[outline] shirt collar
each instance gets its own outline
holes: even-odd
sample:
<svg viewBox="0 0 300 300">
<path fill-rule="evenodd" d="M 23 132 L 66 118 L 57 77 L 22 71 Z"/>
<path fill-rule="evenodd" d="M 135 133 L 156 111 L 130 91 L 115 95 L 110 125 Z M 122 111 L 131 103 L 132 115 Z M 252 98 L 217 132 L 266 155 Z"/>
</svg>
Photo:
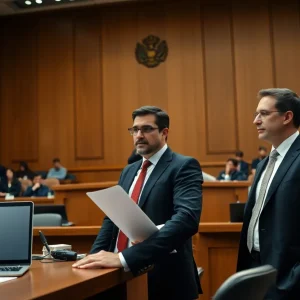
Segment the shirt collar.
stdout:
<svg viewBox="0 0 300 300">
<path fill-rule="evenodd" d="M 290 148 L 294 141 L 295 141 L 299 134 L 298 129 L 297 131 L 281 143 L 276 149 L 280 156 L 284 157 Z M 273 145 L 271 151 L 273 151 L 275 149 Z"/>
<path fill-rule="evenodd" d="M 161 157 L 167 149 L 168 147 L 166 143 L 162 148 L 148 159 L 154 166 L 157 164 Z M 145 160 L 146 160 L 143 156 L 143 164 Z"/>
</svg>

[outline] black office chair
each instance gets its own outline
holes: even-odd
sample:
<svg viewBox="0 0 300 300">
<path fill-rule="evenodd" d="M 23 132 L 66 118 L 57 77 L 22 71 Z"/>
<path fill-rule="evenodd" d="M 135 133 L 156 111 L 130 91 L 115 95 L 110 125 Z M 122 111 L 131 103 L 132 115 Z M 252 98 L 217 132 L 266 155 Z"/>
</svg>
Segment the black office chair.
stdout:
<svg viewBox="0 0 300 300">
<path fill-rule="evenodd" d="M 278 271 L 271 266 L 267 265 L 262 266 L 239 272 L 229 277 L 220 287 L 217 291 L 212 300 L 263 300 L 265 295 L 267 291 L 271 285 L 275 284 L 277 272 Z"/>
<path fill-rule="evenodd" d="M 59 214 L 43 213 L 45 214 L 37 214 L 33 215 L 33 226 L 62 226 L 62 216 Z"/>
</svg>

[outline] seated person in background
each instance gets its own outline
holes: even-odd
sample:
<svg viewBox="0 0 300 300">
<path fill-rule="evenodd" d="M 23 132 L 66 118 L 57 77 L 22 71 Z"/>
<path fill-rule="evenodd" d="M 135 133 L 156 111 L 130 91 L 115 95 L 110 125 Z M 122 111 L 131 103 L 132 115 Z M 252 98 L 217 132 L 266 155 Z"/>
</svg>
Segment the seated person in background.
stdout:
<svg viewBox="0 0 300 300">
<path fill-rule="evenodd" d="M 42 178 L 39 174 L 38 176 L 35 176 L 33 180 L 33 186 L 29 186 L 26 190 L 23 195 L 25 197 L 33 197 L 31 196 L 38 197 L 46 197 L 50 191 L 48 187 L 42 184 Z"/>
<path fill-rule="evenodd" d="M 238 165 L 237 170 L 243 173 L 247 176 L 248 176 L 249 170 L 249 164 L 243 160 L 243 157 L 244 155 L 242 151 L 237 151 L 235 154 L 235 158 L 238 162 Z"/>
<path fill-rule="evenodd" d="M 20 195 L 21 191 L 21 184 L 19 180 L 14 176 L 14 173 L 12 169 L 7 169 L 6 172 L 6 181 L 4 182 L 1 181 L 0 184 L 0 197 L 4 197 L 8 194 L 13 195 L 11 196 L 17 197 Z"/>
<path fill-rule="evenodd" d="M 217 178 L 218 180 L 225 181 L 240 181 L 247 180 L 247 176 L 243 173 L 237 170 L 238 166 L 238 162 L 237 160 L 233 158 L 229 158 L 227 161 L 225 170 L 221 172 Z"/>
<path fill-rule="evenodd" d="M 134 149 L 129 158 L 128 159 L 128 164 L 131 164 L 142 159 L 142 156 L 137 153 L 135 149 Z"/>
<path fill-rule="evenodd" d="M 19 170 L 17 171 L 16 172 L 16 176 L 18 179 L 22 179 L 26 180 L 28 179 L 32 181 L 36 174 L 29 168 L 27 163 L 23 161 L 21 161 L 19 166 Z"/>
<path fill-rule="evenodd" d="M 258 157 L 255 159 L 253 159 L 251 167 L 252 170 L 252 174 L 255 175 L 256 170 L 258 163 L 262 160 L 268 155 L 267 152 L 267 148 L 262 146 L 259 146 L 258 151 Z"/>
<path fill-rule="evenodd" d="M 54 178 L 61 179 L 59 180 L 65 179 L 67 173 L 67 169 L 62 166 L 59 158 L 54 158 L 53 161 L 53 168 L 50 169 L 47 175 L 47 178 Z"/>
</svg>

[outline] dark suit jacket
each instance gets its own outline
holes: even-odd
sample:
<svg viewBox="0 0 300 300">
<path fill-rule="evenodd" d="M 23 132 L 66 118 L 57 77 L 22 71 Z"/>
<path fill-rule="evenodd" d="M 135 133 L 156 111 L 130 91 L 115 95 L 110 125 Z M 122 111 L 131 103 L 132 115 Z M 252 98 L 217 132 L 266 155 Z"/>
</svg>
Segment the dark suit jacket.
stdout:
<svg viewBox="0 0 300 300">
<path fill-rule="evenodd" d="M 264 207 L 260 216 L 259 223 L 259 235 L 261 264 L 269 264 L 276 268 L 278 272 L 276 287 L 272 287 L 268 292 L 267 299 L 278 300 L 293 300 L 300 299 L 300 154 L 300 138 L 299 135 L 285 156 L 276 173 L 269 188 Z M 238 271 L 250 268 L 251 258 L 247 246 L 247 233 L 250 220 L 255 201 L 255 195 L 257 184 L 268 161 L 268 156 L 258 164 L 255 176 L 247 204 L 245 210 L 244 222 L 241 235 L 237 269 Z"/>
<path fill-rule="evenodd" d="M 13 196 L 16 197 L 20 196 L 21 190 L 21 184 L 19 180 L 15 178 L 14 178 L 11 184 L 11 188 L 10 186 L 9 188 L 7 182 L 0 182 L 0 192 L 8 193 Z"/>
<path fill-rule="evenodd" d="M 201 290 L 196 267 L 193 257 L 191 237 L 198 232 L 202 203 L 202 174 L 199 163 L 195 159 L 174 153 L 168 148 L 158 162 L 145 185 L 138 204 L 147 215 L 156 225 L 165 224 L 163 228 L 144 241 L 132 247 L 125 249 L 122 253 L 131 271 L 135 276 L 144 272 L 154 265 L 148 273 L 148 280 L 149 300 L 169 299 L 176 300 L 189 300 L 196 299 Z M 95 253 L 101 250 L 114 251 L 118 232 L 118 228 L 106 217 L 103 222 L 102 227 L 92 248 L 91 253 Z M 124 169 L 119 180 L 119 184 L 127 193 L 141 165 L 141 161 L 129 165 Z M 176 248 L 177 253 L 171 254 L 169 253 Z"/>
<path fill-rule="evenodd" d="M 242 161 L 239 162 L 240 166 L 240 172 L 244 173 L 247 177 L 249 173 L 249 164 L 246 162 L 242 160 Z"/>
</svg>

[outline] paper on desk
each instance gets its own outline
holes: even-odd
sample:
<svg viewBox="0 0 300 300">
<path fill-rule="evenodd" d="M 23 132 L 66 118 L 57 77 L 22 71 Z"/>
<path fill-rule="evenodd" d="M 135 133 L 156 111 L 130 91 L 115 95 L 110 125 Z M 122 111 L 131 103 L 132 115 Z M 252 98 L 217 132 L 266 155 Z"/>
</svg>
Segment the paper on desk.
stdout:
<svg viewBox="0 0 300 300">
<path fill-rule="evenodd" d="M 148 217 L 140 208 L 128 195 L 123 189 L 123 188 L 117 185 L 107 189 L 101 190 L 94 192 L 88 192 L 87 194 L 92 200 L 119 228 L 130 240 L 135 241 L 142 241 L 146 239 L 158 230 L 154 223 Z"/>
<path fill-rule="evenodd" d="M 18 278 L 16 277 L 0 277 L 0 283 L 1 283 L 11 280 Z"/>
</svg>

